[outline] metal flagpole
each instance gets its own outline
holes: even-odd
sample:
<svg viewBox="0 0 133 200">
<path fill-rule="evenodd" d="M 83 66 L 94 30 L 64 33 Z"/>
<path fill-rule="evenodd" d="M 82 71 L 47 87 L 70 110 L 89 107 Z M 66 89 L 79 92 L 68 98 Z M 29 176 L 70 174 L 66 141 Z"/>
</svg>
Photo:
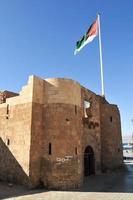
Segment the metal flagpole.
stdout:
<svg viewBox="0 0 133 200">
<path fill-rule="evenodd" d="M 99 29 L 98 27 L 99 32 L 98 36 L 99 34 L 99 46 L 100 60 L 101 76 L 101 90 L 102 88 L 101 92 L 102 90 L 102 96 L 105 97 L 104 84 L 104 80 L 103 69 L 103 65 L 102 52 L 101 36 L 101 32 L 100 21 L 100 16 L 98 13 L 98 25 Z"/>
</svg>

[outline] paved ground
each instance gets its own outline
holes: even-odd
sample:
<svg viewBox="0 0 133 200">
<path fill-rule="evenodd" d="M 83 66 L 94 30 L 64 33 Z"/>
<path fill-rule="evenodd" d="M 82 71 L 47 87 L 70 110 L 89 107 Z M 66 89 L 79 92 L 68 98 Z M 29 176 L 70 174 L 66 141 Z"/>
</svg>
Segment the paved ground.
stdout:
<svg viewBox="0 0 133 200">
<path fill-rule="evenodd" d="M 127 162 L 126 165 L 127 166 L 127 170 L 123 170 L 108 174 L 105 175 L 105 174 L 94 176 L 89 177 L 85 182 L 83 186 L 80 190 L 72 191 L 52 191 L 36 190 L 32 190 L 28 191 L 24 188 L 20 186 L 11 185 L 4 183 L 0 183 L 0 199 L 23 200 L 82 200 L 133 200 L 133 162 Z"/>
</svg>

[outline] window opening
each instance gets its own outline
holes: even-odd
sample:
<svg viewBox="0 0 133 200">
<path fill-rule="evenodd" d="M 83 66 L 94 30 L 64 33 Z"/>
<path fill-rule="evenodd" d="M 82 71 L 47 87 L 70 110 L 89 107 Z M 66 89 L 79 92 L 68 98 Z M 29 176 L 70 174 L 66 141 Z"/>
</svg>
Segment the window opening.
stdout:
<svg viewBox="0 0 133 200">
<path fill-rule="evenodd" d="M 87 117 L 88 117 L 87 112 L 87 110 L 90 106 L 90 102 L 86 100 L 84 100 L 84 116 Z"/>
<path fill-rule="evenodd" d="M 53 154 L 52 153 L 52 146 L 50 142 L 49 144 L 49 155 Z"/>
<path fill-rule="evenodd" d="M 8 138 L 7 140 L 7 144 L 9 147 L 10 143 L 10 140 Z"/>
<path fill-rule="evenodd" d="M 77 115 L 77 106 L 75 104 L 75 115 Z"/>
<path fill-rule="evenodd" d="M 114 121 L 113 120 L 112 116 L 110 116 L 110 122 Z"/>
<path fill-rule="evenodd" d="M 75 147 L 75 155 L 79 154 L 78 153 L 77 147 Z"/>
<path fill-rule="evenodd" d="M 7 104 L 6 115 L 6 119 L 10 118 L 9 117 L 8 114 L 9 116 L 9 104 Z"/>
</svg>

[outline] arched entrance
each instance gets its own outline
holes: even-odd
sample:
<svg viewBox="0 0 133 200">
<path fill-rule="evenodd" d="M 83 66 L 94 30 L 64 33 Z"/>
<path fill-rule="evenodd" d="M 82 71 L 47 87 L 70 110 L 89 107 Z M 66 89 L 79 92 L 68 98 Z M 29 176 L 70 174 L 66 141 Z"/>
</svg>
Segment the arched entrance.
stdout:
<svg viewBox="0 0 133 200">
<path fill-rule="evenodd" d="M 95 163 L 94 154 L 93 150 L 91 146 L 87 146 L 84 153 L 84 176 L 88 176 L 95 173 Z"/>
</svg>

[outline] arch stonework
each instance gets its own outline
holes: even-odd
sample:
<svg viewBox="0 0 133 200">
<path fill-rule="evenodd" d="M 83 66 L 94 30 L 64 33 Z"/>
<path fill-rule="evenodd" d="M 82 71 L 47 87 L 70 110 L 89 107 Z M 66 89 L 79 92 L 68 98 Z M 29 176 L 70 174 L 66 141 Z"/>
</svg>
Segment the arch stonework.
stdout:
<svg viewBox="0 0 133 200">
<path fill-rule="evenodd" d="M 28 84 L 24 86 L 18 95 L 10 94 L 6 95 L 3 101 L 3 92 L 0 96 L 0 157 L 2 158 L 0 161 L 0 179 L 6 181 L 17 182 L 32 187 L 36 187 L 41 183 L 43 183 L 44 187 L 55 189 L 70 189 L 79 187 L 82 185 L 84 176 L 84 152 L 88 153 L 88 158 L 87 162 L 92 164 L 91 159 L 95 163 L 89 168 L 93 171 L 87 170 L 88 174 L 92 174 L 94 171 L 96 175 L 101 171 L 120 167 L 122 164 L 122 146 L 120 120 L 120 116 L 119 111 L 116 105 L 109 104 L 106 99 L 81 86 L 78 82 L 68 79 L 54 78 L 45 80 L 35 76 L 31 76 L 29 79 Z M 87 111 L 87 115 L 85 115 L 84 102 L 85 101 L 91 102 L 90 107 Z M 110 121 L 110 117 L 112 117 L 113 121 Z M 89 145 L 92 147 L 87 147 Z"/>
<path fill-rule="evenodd" d="M 95 157 L 93 149 L 89 144 L 85 149 L 84 154 L 84 176 L 88 176 L 94 174 L 95 174 Z"/>
</svg>

